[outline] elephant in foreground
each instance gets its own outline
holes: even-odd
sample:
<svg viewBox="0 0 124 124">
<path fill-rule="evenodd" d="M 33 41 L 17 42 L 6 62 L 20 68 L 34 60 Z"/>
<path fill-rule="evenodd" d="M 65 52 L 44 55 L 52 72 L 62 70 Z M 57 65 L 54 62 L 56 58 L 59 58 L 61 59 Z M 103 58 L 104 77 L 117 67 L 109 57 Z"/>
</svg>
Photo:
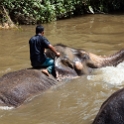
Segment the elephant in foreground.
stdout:
<svg viewBox="0 0 124 124">
<path fill-rule="evenodd" d="M 67 62 L 67 58 L 64 62 L 61 61 L 62 57 L 58 57 L 60 58 L 54 58 L 55 60 L 55 73 L 52 74 L 54 75 L 46 76 L 46 75 L 42 73 L 41 69 L 36 69 L 30 68 L 19 70 L 14 72 L 10 72 L 4 75 L 0 78 L 0 106 L 18 107 L 24 103 L 24 102 L 29 100 L 33 97 L 40 94 L 49 89 L 53 87 L 56 87 L 64 83 L 64 79 L 70 78 L 71 79 L 78 76 L 78 75 L 74 69 L 64 63 L 65 62 Z M 62 81 L 60 82 L 57 81 L 56 77 L 56 73 L 60 76 L 61 74 L 61 77 Z"/>
<path fill-rule="evenodd" d="M 29 100 L 33 97 L 38 95 L 53 87 L 56 87 L 64 83 L 64 79 L 77 77 L 77 74 L 74 69 L 71 68 L 67 66 L 61 64 L 60 58 L 56 58 L 58 59 L 55 59 L 55 69 L 54 71 L 60 76 L 61 74 L 61 82 L 58 82 L 57 79 L 54 74 L 49 76 L 46 75 L 42 73 L 41 69 L 37 69 L 29 68 L 16 71 L 7 73 L 8 74 L 3 75 L 0 79 L 0 106 L 18 107 L 19 106 L 24 103 L 24 102 Z"/>
<path fill-rule="evenodd" d="M 60 44 L 56 44 L 55 47 L 61 54 L 60 58 L 56 58 L 52 51 L 46 50 L 46 55 L 54 59 L 55 61 L 55 71 L 54 69 L 55 74 L 51 75 L 48 77 L 41 72 L 41 69 L 24 69 L 13 72 L 8 73 L 4 75 L 0 78 L 0 105 L 5 105 L 9 106 L 18 107 L 19 106 L 32 97 L 33 97 L 53 87 L 53 86 L 57 86 L 61 83 L 59 82 L 58 84 L 57 78 L 58 78 L 62 79 L 61 84 L 65 81 L 63 80 L 68 78 L 72 79 L 78 76 L 91 73 L 94 68 L 97 68 L 112 65 L 116 65 L 124 60 L 124 50 L 122 50 L 116 53 L 109 57 L 101 57 L 94 54 L 81 49 L 76 49 Z"/>
<path fill-rule="evenodd" d="M 122 89 L 121 89 L 112 94 L 102 105 L 99 111 L 92 124 L 124 124 L 124 88 Z"/>
</svg>

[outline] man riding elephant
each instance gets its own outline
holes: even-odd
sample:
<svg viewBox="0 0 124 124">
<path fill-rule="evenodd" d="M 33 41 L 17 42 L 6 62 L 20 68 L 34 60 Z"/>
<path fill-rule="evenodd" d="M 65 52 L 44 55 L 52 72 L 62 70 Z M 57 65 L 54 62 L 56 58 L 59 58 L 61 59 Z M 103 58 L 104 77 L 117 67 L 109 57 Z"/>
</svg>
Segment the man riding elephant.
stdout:
<svg viewBox="0 0 124 124">
<path fill-rule="evenodd" d="M 51 75 L 54 69 L 54 60 L 50 58 L 47 57 L 44 52 L 46 48 L 47 49 L 48 48 L 54 52 L 56 56 L 60 56 L 60 53 L 56 51 L 56 50 L 44 36 L 44 27 L 40 25 L 39 24 L 36 28 L 36 35 L 32 37 L 29 41 L 30 49 L 30 56 L 31 64 L 33 67 L 33 68 L 37 69 L 41 68 L 45 68 L 47 69 L 42 69 L 42 72 L 46 74 L 48 77 L 50 73 Z"/>
</svg>

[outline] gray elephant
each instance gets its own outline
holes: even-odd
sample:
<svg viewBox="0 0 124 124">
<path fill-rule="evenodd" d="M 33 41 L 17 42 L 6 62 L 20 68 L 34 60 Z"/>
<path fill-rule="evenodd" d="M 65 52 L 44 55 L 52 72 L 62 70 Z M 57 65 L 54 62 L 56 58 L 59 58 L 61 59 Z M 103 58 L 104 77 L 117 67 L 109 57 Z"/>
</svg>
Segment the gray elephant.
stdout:
<svg viewBox="0 0 124 124">
<path fill-rule="evenodd" d="M 0 78 L 0 105 L 3 106 L 7 105 L 8 106 L 18 107 L 19 106 L 32 97 L 33 97 L 53 87 L 54 86 L 58 86 L 58 85 L 63 82 L 58 82 L 55 77 L 56 73 L 60 76 L 61 74 L 61 79 L 64 79 L 62 80 L 69 78 L 71 79 L 78 76 L 78 75 L 74 69 L 75 68 L 69 67 L 71 66 L 67 64 L 71 64 L 74 62 L 70 61 L 71 59 L 67 62 L 67 58 L 65 61 L 62 56 L 58 58 L 54 58 L 55 60 L 55 74 L 49 76 L 49 77 L 42 73 L 41 70 L 42 69 L 34 69 L 32 68 L 24 69 L 13 72 L 8 73 L 4 75 Z"/>
<path fill-rule="evenodd" d="M 102 105 L 99 111 L 92 124 L 124 124 L 124 88 L 122 89 L 117 91 L 110 96 Z"/>
<path fill-rule="evenodd" d="M 99 68 L 109 66 L 116 66 L 120 63 L 124 61 L 124 49 L 121 50 L 116 53 L 115 53 L 112 55 L 105 57 L 99 56 L 95 54 L 91 53 L 81 49 L 76 49 L 68 47 L 62 44 L 57 44 L 53 47 L 57 48 L 55 49 L 61 53 L 61 63 L 70 67 L 71 68 L 72 68 L 76 71 L 77 75 L 80 75 L 87 74 L 91 73 L 94 68 Z M 55 56 L 53 52 L 49 50 L 46 52 L 47 56 L 48 56 L 54 59 L 55 59 Z"/>
<path fill-rule="evenodd" d="M 49 77 L 48 77 L 41 72 L 41 69 L 24 69 L 13 72 L 8 73 L 4 75 L 0 78 L 0 105 L 4 105 L 18 107 L 33 96 L 40 94 L 45 91 L 53 87 L 54 86 L 58 86 L 58 82 L 55 77 L 60 78 L 63 80 L 67 78 L 71 79 L 81 75 L 87 74 L 91 73 L 94 68 L 97 68 L 110 65 L 115 65 L 115 66 L 119 63 L 123 61 L 124 57 L 123 58 L 124 51 L 122 50 L 119 52 L 109 57 L 104 58 L 96 55 L 92 53 L 87 52 L 84 50 L 71 48 L 61 44 L 56 44 L 55 47 L 61 54 L 60 58 L 55 58 L 54 54 L 50 51 L 46 51 L 46 55 L 55 59 L 55 76 L 54 74 Z"/>
<path fill-rule="evenodd" d="M 18 107 L 19 106 L 32 97 L 36 96 L 36 95 L 40 94 L 49 89 L 56 86 L 56 87 L 62 83 L 63 83 L 64 79 L 70 78 L 71 79 L 78 76 L 74 69 L 71 68 L 67 66 L 63 65 L 62 64 L 59 57 L 55 61 L 56 64 L 55 69 L 55 73 L 56 73 L 60 76 L 61 74 L 61 82 L 58 83 L 57 79 L 56 79 L 54 74 L 49 76 L 47 76 L 41 72 L 42 69 L 34 69 L 32 68 L 24 69 L 13 72 L 8 73 L 4 75 L 0 78 L 0 105 L 3 106 L 7 105 L 8 106 Z"/>
</svg>

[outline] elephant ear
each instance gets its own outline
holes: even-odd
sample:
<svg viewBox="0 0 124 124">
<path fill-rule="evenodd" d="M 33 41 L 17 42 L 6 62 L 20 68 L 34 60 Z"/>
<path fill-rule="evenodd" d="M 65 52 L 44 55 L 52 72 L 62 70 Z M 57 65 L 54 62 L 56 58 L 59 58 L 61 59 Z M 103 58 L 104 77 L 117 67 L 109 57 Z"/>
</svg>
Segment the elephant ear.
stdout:
<svg viewBox="0 0 124 124">
<path fill-rule="evenodd" d="M 64 64 L 63 61 L 63 57 L 57 57 L 59 58 L 55 57 L 55 69 L 56 77 L 60 79 L 65 79 L 70 78 L 70 79 L 74 78 L 78 76 L 75 70 L 73 70 L 75 69 L 71 67 L 67 64 Z"/>
<path fill-rule="evenodd" d="M 45 52 L 46 56 L 50 58 L 55 59 L 55 57 L 56 57 L 54 52 L 49 49 L 48 48 Z"/>
</svg>

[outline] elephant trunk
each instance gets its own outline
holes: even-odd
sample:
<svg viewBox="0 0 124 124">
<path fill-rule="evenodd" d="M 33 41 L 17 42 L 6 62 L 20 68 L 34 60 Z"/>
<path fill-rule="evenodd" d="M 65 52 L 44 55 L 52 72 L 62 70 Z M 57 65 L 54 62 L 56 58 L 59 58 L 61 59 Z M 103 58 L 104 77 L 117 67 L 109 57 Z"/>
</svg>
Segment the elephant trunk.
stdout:
<svg viewBox="0 0 124 124">
<path fill-rule="evenodd" d="M 92 53 L 89 53 L 90 60 L 87 62 L 87 64 L 89 67 L 96 68 L 108 66 L 116 66 L 123 61 L 124 61 L 124 49 L 121 50 L 114 54 L 107 57 L 103 57 L 96 55 Z"/>
</svg>

